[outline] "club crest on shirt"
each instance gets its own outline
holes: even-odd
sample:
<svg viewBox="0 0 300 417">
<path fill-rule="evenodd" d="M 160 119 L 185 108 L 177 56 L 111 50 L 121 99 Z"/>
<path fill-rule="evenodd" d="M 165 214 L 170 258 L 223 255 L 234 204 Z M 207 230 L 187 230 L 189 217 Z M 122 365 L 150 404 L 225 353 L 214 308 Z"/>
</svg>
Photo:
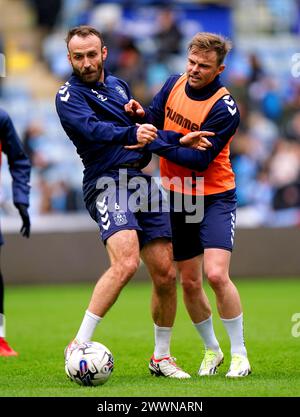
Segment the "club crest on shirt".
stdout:
<svg viewBox="0 0 300 417">
<path fill-rule="evenodd" d="M 128 100 L 128 97 L 125 91 L 122 87 L 118 85 L 118 86 L 115 87 L 117 91 L 124 99 Z"/>
<path fill-rule="evenodd" d="M 128 222 L 125 212 L 123 211 L 117 203 L 115 203 L 115 210 L 113 213 L 113 218 L 116 225 L 117 226 L 121 226 L 127 224 Z"/>
<path fill-rule="evenodd" d="M 120 226 L 124 225 L 128 223 L 128 221 L 126 217 L 126 214 L 121 212 L 114 212 L 113 214 L 113 218 L 116 226 Z"/>
</svg>

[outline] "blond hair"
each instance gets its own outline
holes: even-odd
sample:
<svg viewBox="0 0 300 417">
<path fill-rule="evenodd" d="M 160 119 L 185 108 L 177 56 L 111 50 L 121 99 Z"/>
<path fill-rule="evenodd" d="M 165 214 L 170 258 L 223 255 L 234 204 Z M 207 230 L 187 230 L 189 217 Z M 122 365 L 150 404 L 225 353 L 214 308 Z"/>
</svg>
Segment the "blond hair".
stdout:
<svg viewBox="0 0 300 417">
<path fill-rule="evenodd" d="M 192 39 L 188 46 L 188 51 L 191 51 L 192 49 L 196 49 L 200 51 L 215 51 L 217 55 L 218 65 L 221 65 L 224 61 L 225 57 L 232 48 L 232 42 L 228 39 L 222 36 L 213 33 L 205 32 L 198 32 Z"/>
</svg>

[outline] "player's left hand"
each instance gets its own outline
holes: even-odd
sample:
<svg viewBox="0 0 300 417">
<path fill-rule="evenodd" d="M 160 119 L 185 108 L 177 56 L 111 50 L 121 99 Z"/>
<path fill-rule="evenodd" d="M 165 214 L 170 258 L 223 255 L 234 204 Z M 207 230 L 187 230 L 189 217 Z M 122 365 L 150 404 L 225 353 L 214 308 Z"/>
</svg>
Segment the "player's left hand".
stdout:
<svg viewBox="0 0 300 417">
<path fill-rule="evenodd" d="M 145 111 L 142 106 L 139 102 L 133 99 L 132 98 L 129 102 L 124 105 L 124 108 L 127 113 L 131 116 L 145 117 Z"/>
<path fill-rule="evenodd" d="M 202 151 L 204 151 L 212 146 L 212 143 L 206 138 L 209 137 L 213 136 L 216 134 L 214 132 L 204 131 L 196 131 L 194 132 L 190 132 L 181 138 L 180 139 L 180 143 L 185 146 L 196 149 Z"/>
<path fill-rule="evenodd" d="M 20 230 L 20 234 L 21 233 L 23 237 L 29 238 L 30 236 L 30 228 L 31 226 L 30 219 L 28 211 L 28 207 L 24 204 L 20 203 L 16 203 L 15 205 L 18 210 L 23 222 L 23 224 Z"/>
<path fill-rule="evenodd" d="M 123 148 L 131 150 L 142 148 L 153 141 L 157 138 L 157 129 L 154 125 L 150 124 L 136 124 L 138 127 L 136 135 L 137 135 L 137 144 L 135 145 L 128 145 Z"/>
</svg>

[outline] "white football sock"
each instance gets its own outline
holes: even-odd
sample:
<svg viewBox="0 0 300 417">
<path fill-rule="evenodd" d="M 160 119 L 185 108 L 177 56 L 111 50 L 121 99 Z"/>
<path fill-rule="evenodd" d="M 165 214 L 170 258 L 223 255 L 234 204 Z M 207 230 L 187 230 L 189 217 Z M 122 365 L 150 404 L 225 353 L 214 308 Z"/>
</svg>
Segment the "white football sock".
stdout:
<svg viewBox="0 0 300 417">
<path fill-rule="evenodd" d="M 220 351 L 220 347 L 214 331 L 212 319 L 212 314 L 209 318 L 199 323 L 193 323 L 195 327 L 203 341 L 206 349 L 210 349 L 216 352 Z"/>
<path fill-rule="evenodd" d="M 76 336 L 76 340 L 80 343 L 82 343 L 90 341 L 96 328 L 98 324 L 102 318 L 86 310 L 85 315 L 82 322 L 78 332 Z"/>
<path fill-rule="evenodd" d="M 243 313 L 240 314 L 240 315 L 234 318 L 230 319 L 221 319 L 226 329 L 230 339 L 231 345 L 231 355 L 236 353 L 245 356 L 247 356 L 247 352 L 244 341 L 243 326 Z"/>
<path fill-rule="evenodd" d="M 154 322 L 155 343 L 154 355 L 155 359 L 162 359 L 162 358 L 170 356 L 170 341 L 171 337 L 172 327 L 163 327 L 157 326 Z"/>
<path fill-rule="evenodd" d="M 0 312 L 0 337 L 5 338 L 5 318 L 4 314 L 1 314 Z"/>
</svg>

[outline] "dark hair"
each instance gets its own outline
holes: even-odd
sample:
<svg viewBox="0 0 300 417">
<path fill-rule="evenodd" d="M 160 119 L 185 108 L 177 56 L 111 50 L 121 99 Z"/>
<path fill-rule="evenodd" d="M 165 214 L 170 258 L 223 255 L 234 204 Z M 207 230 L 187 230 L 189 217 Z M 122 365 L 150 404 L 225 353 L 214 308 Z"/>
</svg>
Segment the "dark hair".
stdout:
<svg viewBox="0 0 300 417">
<path fill-rule="evenodd" d="M 80 26 L 74 27 L 69 30 L 67 36 L 65 40 L 67 44 L 67 48 L 68 47 L 70 40 L 76 35 L 84 38 L 88 36 L 93 35 L 97 36 L 100 40 L 102 48 L 104 45 L 104 41 L 102 35 L 98 30 L 91 26 L 86 25 L 82 25 Z"/>
<path fill-rule="evenodd" d="M 188 50 L 190 51 L 194 48 L 203 51 L 215 51 L 217 55 L 218 61 L 218 65 L 222 64 L 227 54 L 232 48 L 232 44 L 230 40 L 222 36 L 213 33 L 205 32 L 198 32 L 192 39 L 188 46 Z"/>
</svg>

